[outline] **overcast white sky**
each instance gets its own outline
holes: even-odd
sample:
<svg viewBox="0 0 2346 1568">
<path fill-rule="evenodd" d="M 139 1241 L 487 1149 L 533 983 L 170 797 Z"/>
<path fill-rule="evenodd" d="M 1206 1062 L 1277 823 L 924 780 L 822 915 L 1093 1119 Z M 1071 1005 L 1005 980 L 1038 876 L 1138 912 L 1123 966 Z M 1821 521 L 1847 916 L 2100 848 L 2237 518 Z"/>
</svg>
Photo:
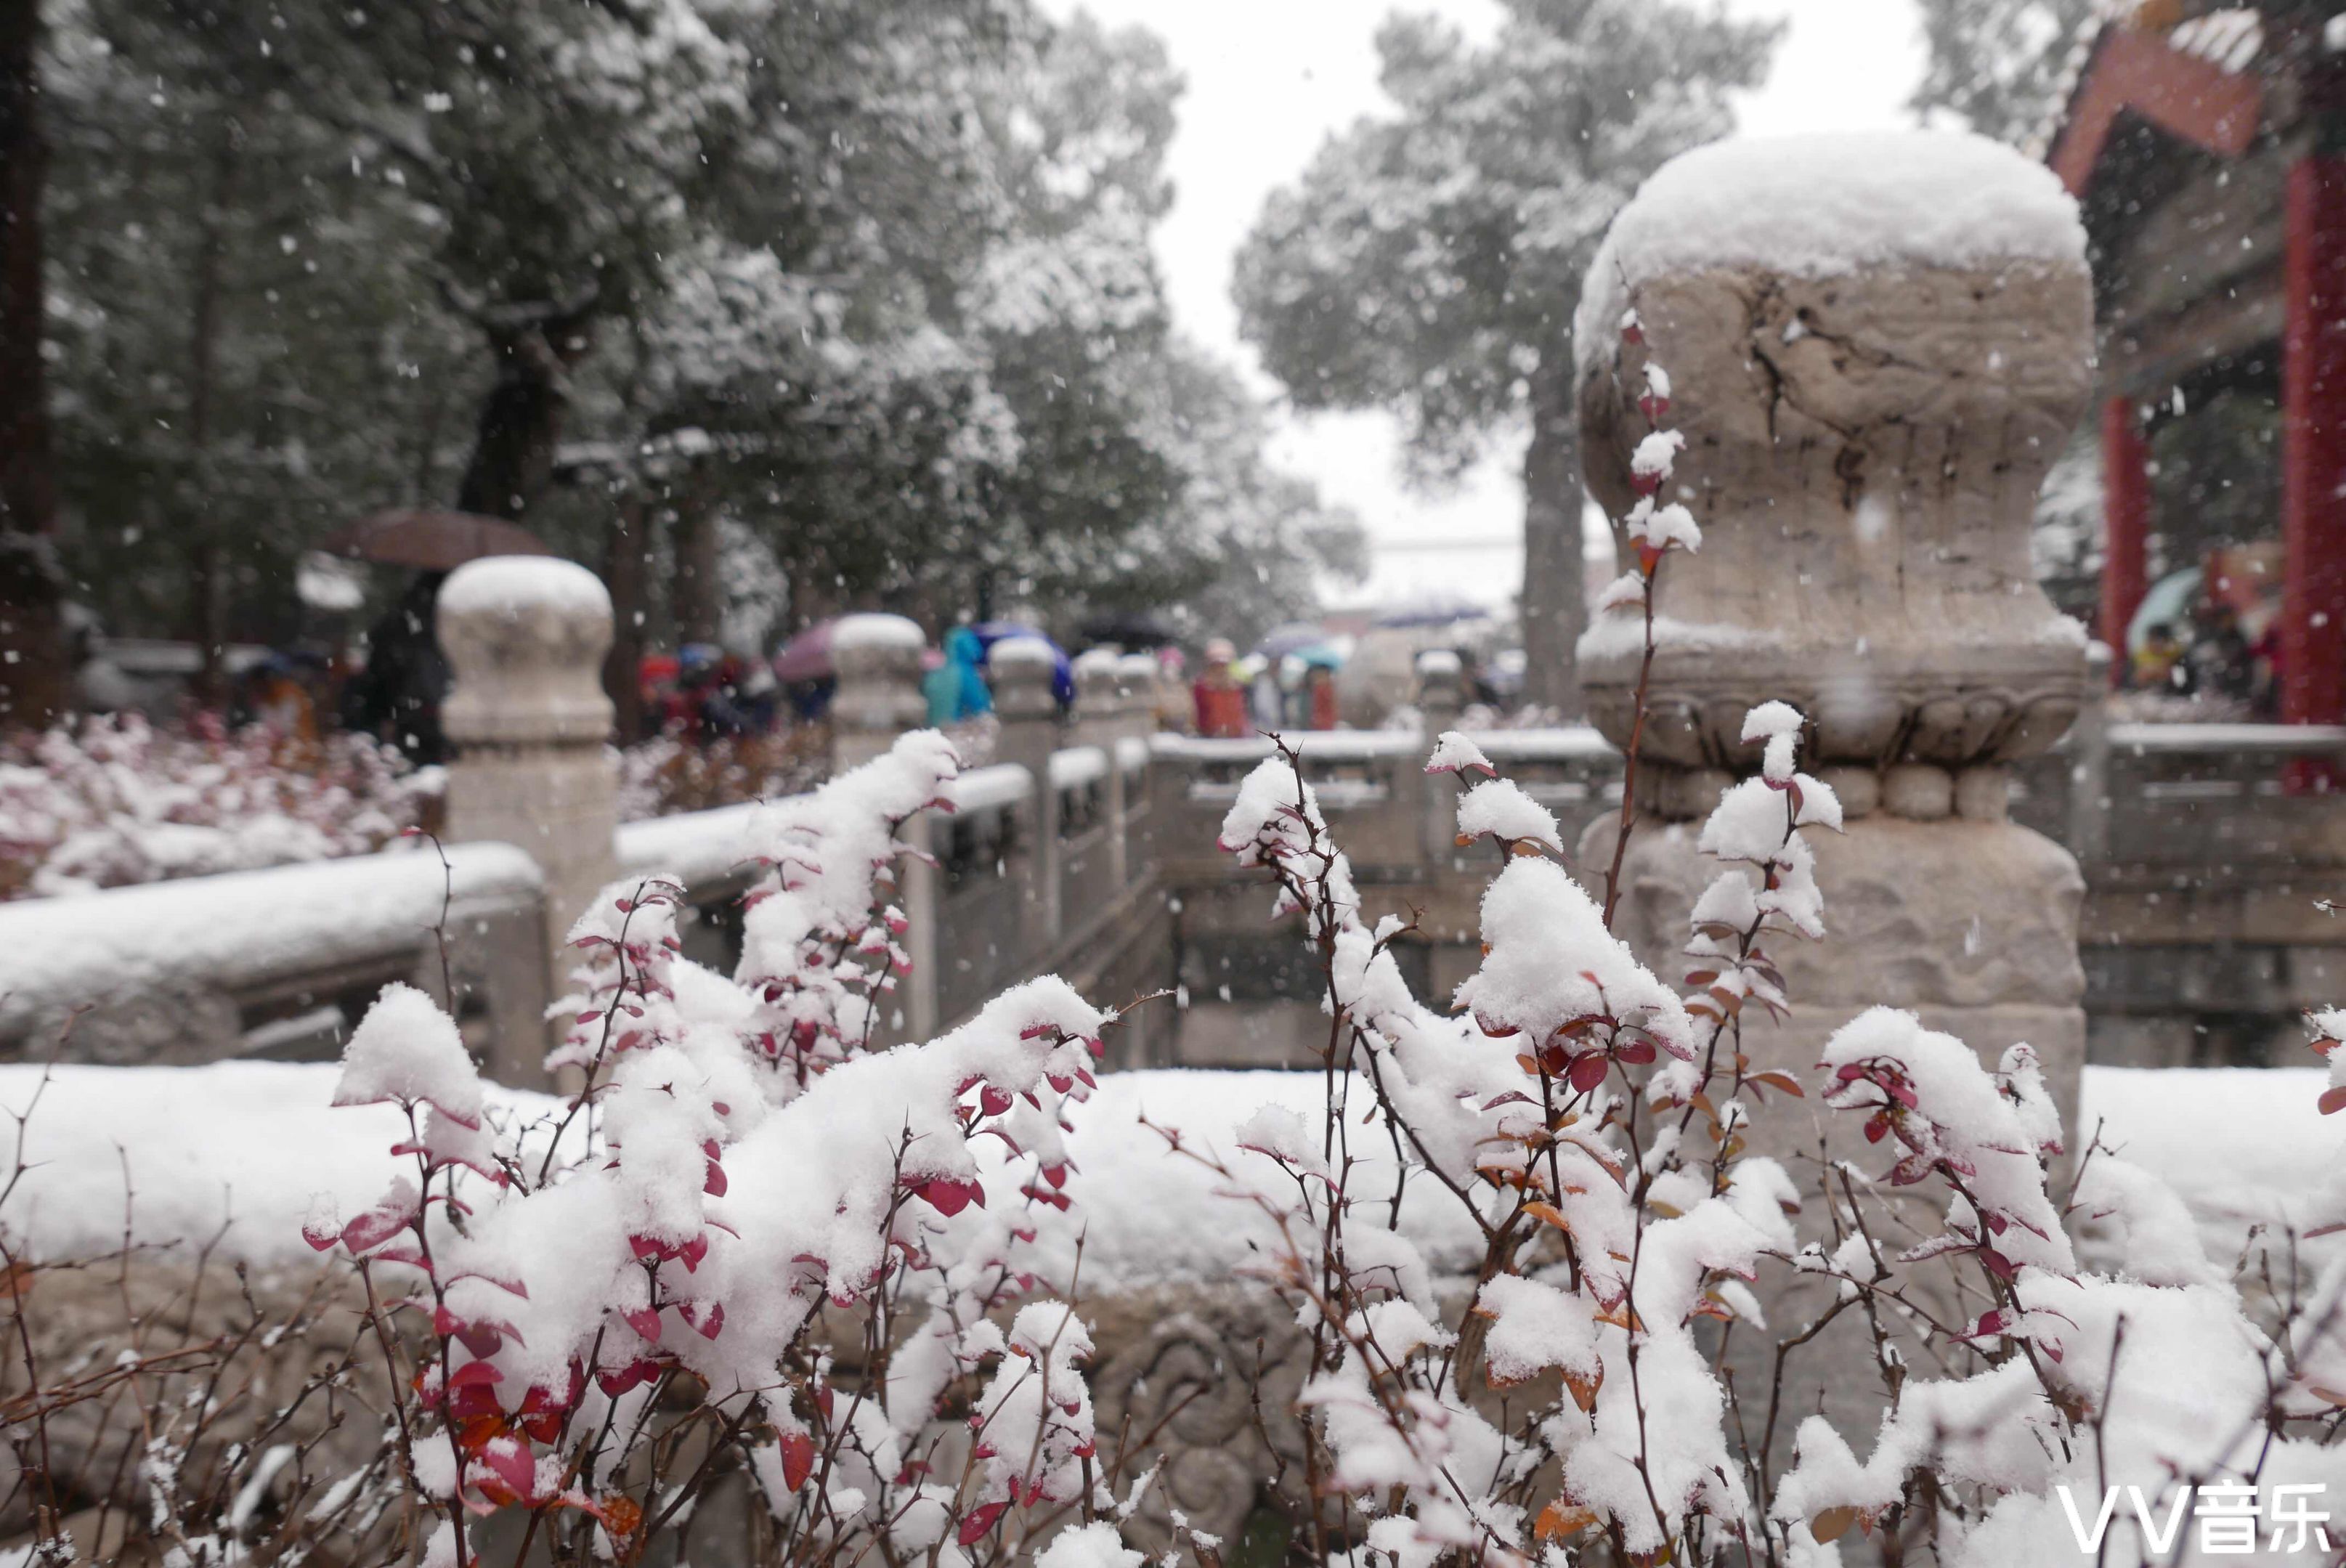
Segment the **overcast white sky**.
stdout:
<svg viewBox="0 0 2346 1568">
<path fill-rule="evenodd" d="M 1177 320 L 1189 334 L 1243 366 L 1267 392 L 1276 392 L 1239 340 L 1229 288 L 1232 258 L 1269 191 L 1296 178 L 1329 132 L 1391 107 L 1377 86 L 1373 33 L 1392 9 L 1441 13 L 1475 35 L 1495 28 L 1496 0 L 1044 0 L 1060 15 L 1083 7 L 1110 24 L 1142 23 L 1163 37 L 1188 84 L 1169 160 L 1177 199 L 1157 240 Z M 1512 443 L 1454 493 L 1428 497 L 1402 485 L 1392 422 L 1373 413 L 1288 419 L 1275 448 L 1282 464 L 1317 480 L 1324 495 L 1352 506 L 1380 545 L 1363 596 L 1374 602 L 1463 593 L 1496 605 L 1514 593 L 1520 581 L 1522 500 Z M 1741 106 L 1740 127 L 1757 135 L 1903 124 L 1902 106 L 1923 71 L 1923 46 L 1912 0 L 1726 0 L 1731 14 L 1790 19 L 1770 80 Z"/>
</svg>

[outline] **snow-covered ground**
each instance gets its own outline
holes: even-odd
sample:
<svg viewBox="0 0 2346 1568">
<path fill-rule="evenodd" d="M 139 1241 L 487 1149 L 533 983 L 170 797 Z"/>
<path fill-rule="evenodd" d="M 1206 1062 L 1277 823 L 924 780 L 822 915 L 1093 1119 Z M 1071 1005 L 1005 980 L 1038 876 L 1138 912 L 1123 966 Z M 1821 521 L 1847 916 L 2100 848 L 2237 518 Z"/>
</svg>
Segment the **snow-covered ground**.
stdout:
<svg viewBox="0 0 2346 1568">
<path fill-rule="evenodd" d="M 216 1244 L 222 1254 L 267 1264 L 311 1257 L 299 1232 L 316 1194 L 332 1194 L 345 1215 L 362 1209 L 381 1192 L 402 1122 L 393 1107 L 330 1108 L 336 1066 L 236 1062 L 193 1068 L 57 1067 L 30 1122 L 23 1153 L 29 1168 L 0 1214 L 8 1234 L 51 1258 L 117 1247 L 127 1229 L 141 1243 Z M 1179 1129 L 1188 1144 L 1213 1149 L 1251 1175 L 1270 1175 L 1269 1164 L 1236 1149 L 1233 1129 L 1267 1103 L 1309 1110 L 1321 1091 L 1317 1074 L 1152 1071 L 1106 1075 L 1094 1100 L 1074 1111 L 1072 1221 L 1084 1233 L 1083 1279 L 1086 1292 L 1176 1278 L 1219 1278 L 1240 1262 L 1255 1226 L 1243 1205 L 1215 1196 L 1221 1180 L 1198 1163 L 1168 1156 L 1165 1139 L 1140 1122 Z M 2326 1077 L 2320 1069 L 2136 1071 L 2093 1067 L 2086 1075 L 2084 1122 L 2115 1149 L 2172 1183 L 2198 1217 L 2210 1258 L 2229 1264 L 2251 1224 L 2297 1224 L 2346 1155 L 2346 1118 L 2324 1119 L 2315 1108 Z M 1435 1263 L 1466 1257 L 1472 1241 L 1445 1202 L 1411 1206 Z M 0 1065 L 0 1108 L 20 1113 L 34 1097 L 39 1068 Z M 525 1120 L 553 1104 L 541 1096 L 505 1094 L 504 1105 Z M 1016 1182 L 1006 1173 L 990 1186 L 994 1201 L 1015 1203 Z M 0 1122 L 0 1161 L 15 1145 L 15 1129 Z"/>
</svg>

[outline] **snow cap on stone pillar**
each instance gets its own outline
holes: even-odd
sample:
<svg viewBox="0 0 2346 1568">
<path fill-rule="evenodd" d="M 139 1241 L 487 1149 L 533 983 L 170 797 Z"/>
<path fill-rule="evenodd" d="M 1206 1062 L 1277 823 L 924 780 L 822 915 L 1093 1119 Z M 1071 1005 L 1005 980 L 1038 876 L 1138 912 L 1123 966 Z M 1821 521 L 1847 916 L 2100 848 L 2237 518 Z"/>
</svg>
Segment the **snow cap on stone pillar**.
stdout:
<svg viewBox="0 0 2346 1568">
<path fill-rule="evenodd" d="M 1415 657 L 1414 664 L 1418 683 L 1418 706 L 1423 714 L 1442 713 L 1453 720 L 1463 708 L 1464 698 L 1463 661 L 1455 651 L 1446 648 L 1424 649 Z"/>
<path fill-rule="evenodd" d="M 447 735 L 457 746 L 600 744 L 608 738 L 615 711 L 601 685 L 601 666 L 613 636 L 613 612 L 607 590 L 596 574 L 577 564 L 550 556 L 491 556 L 469 562 L 452 573 L 437 596 L 434 629 L 454 677 L 442 718 Z"/>
<path fill-rule="evenodd" d="M 1050 642 L 1036 635 L 1023 634 L 1005 637 L 993 644 L 986 656 L 996 711 L 1005 723 L 1056 718 L 1057 703 L 1052 688 L 1057 656 Z"/>
<path fill-rule="evenodd" d="M 923 725 L 928 713 L 922 687 L 925 637 L 916 622 L 892 614 L 860 613 L 842 616 L 832 626 L 830 647 L 835 682 L 831 711 L 835 769 L 855 766 L 887 750 L 897 735 Z"/>
<path fill-rule="evenodd" d="M 1687 438 L 1668 496 L 1691 509 L 1704 534 L 1700 554 L 1669 558 L 1657 592 L 1654 704 L 1642 754 L 1666 767 L 1749 771 L 1758 749 L 1740 739 L 1743 714 L 1763 699 L 1783 698 L 1810 718 L 1810 767 L 1989 767 L 2046 748 L 2068 727 L 2083 696 L 2083 629 L 2055 610 L 2035 582 L 2028 546 L 2036 491 L 2088 398 L 2094 306 L 2076 205 L 2049 170 L 1984 137 L 1916 133 L 1730 141 L 1688 153 L 1659 169 L 1617 218 L 1589 271 L 1575 328 L 1578 396 L 1588 487 L 1617 518 L 1635 503 L 1629 458 L 1653 426 L 1640 402 L 1667 384 L 1667 423 Z M 1640 612 L 1606 611 L 1579 646 L 1581 677 L 1594 722 L 1617 745 L 1627 738 L 1643 636 Z"/>
<path fill-rule="evenodd" d="M 1116 672 L 1119 693 L 1128 701 L 1153 702 L 1160 667 L 1157 657 L 1144 651 L 1122 654 L 1117 660 Z"/>
<path fill-rule="evenodd" d="M 1094 647 L 1077 656 L 1073 663 L 1077 719 L 1087 724 L 1111 721 L 1122 711 L 1118 678 L 1118 654 L 1107 647 Z"/>
</svg>

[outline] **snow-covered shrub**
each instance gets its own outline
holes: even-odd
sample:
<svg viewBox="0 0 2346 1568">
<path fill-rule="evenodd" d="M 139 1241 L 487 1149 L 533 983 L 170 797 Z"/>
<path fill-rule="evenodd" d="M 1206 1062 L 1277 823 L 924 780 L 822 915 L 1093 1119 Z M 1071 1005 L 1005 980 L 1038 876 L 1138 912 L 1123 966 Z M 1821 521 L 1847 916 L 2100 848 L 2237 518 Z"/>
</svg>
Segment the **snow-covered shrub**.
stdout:
<svg viewBox="0 0 2346 1568">
<path fill-rule="evenodd" d="M 1841 1563 L 1846 1551 L 1958 1567 L 2175 1562 L 2242 1549 L 2296 1563 L 2331 1562 L 2319 1491 L 2346 1482 L 2346 1453 L 2331 1442 L 2346 1411 L 2345 1262 L 2298 1290 L 2267 1290 L 2260 1319 L 2199 1245 L 2157 1176 L 2097 1146 L 2077 1153 L 2066 1198 L 2053 1196 L 2063 1129 L 2032 1051 L 2016 1045 L 1991 1070 L 1963 1043 L 1886 1007 L 1866 1012 L 1830 1037 L 1813 1089 L 1890 1156 L 1882 1170 L 1827 1163 L 1812 1196 L 1831 1240 L 1802 1240 L 1803 1192 L 1778 1161 L 1748 1152 L 1770 1097 L 1805 1094 L 1793 1074 L 1754 1067 L 1741 1047 L 1746 1011 L 1791 1006 L 1773 950 L 1827 934 L 1810 835 L 1841 826 L 1833 792 L 1797 767 L 1802 716 L 1773 701 L 1749 712 L 1742 738 L 1763 748 L 1762 771 L 1726 790 L 1698 840 L 1722 869 L 1692 909 L 1684 991 L 1647 971 L 1610 931 L 1620 859 L 1596 899 L 1567 872 L 1556 821 L 1461 734 L 1443 735 L 1428 770 L 1484 775 L 1459 800 L 1460 842 L 1492 841 L 1505 858 L 1482 901 L 1484 958 L 1444 1015 L 1413 996 L 1392 952 L 1404 921 L 1366 922 L 1352 873 L 1290 753 L 1265 762 L 1242 785 L 1223 825 L 1222 848 L 1268 872 L 1321 960 L 1327 1033 L 1323 1115 L 1258 1114 L 1238 1141 L 1285 1172 L 1272 1184 L 1164 1128 L 1174 1151 L 1211 1166 L 1277 1237 L 1254 1272 L 1290 1301 L 1311 1339 L 1299 1550 L 1311 1561 L 1415 1567 L 1434 1563 Z M 1650 616 L 1667 557 L 1701 541 L 1684 508 L 1658 504 L 1680 443 L 1659 427 L 1638 449 L 1639 505 L 1625 522 L 1637 565 L 1605 595 L 1609 613 Z M 1870 1325 L 1883 1414 L 1876 1432 L 1842 1432 L 1815 1409 L 1826 1378 L 1866 1374 L 1802 1358 L 1843 1311 Z M 1405 1200 L 1457 1205 L 1485 1243 L 1466 1290 L 1444 1295 L 1407 1232 Z M 1769 1324 L 1754 1285 L 1769 1269 L 1828 1277 L 1837 1298 L 1815 1322 Z M 1739 1387 L 1724 1369 L 1727 1334 L 1773 1343 L 1774 1383 Z M 2064 1224 L 2095 1218 L 2120 1236 L 2115 1271 L 2081 1268 Z M 2346 1084 L 2346 1013 L 2314 1020 L 2337 1080 Z M 1933 1196 L 1926 1210 L 1883 1201 L 1900 1188 Z M 1667 413 L 1666 382 L 1647 401 L 1649 420 Z M 1788 1470 L 1772 1438 L 1797 1427 Z"/>
<path fill-rule="evenodd" d="M 184 731 L 162 730 L 138 715 L 94 718 L 0 748 L 0 897 L 42 896 L 372 852 L 422 821 L 441 784 L 438 769 L 413 769 L 396 751 L 363 736 L 338 735 L 314 740 L 286 737 L 257 724 L 231 732 L 206 715 Z"/>
<path fill-rule="evenodd" d="M 380 1479 L 418 1518 L 425 1563 L 465 1563 L 477 1553 L 467 1517 L 515 1510 L 563 1562 L 598 1553 L 629 1562 L 653 1534 L 681 1527 L 718 1477 L 747 1474 L 762 1502 L 770 1561 L 992 1561 L 1046 1523 L 1105 1502 L 1081 1361 L 1089 1338 L 1066 1303 L 1029 1301 L 1005 1325 L 994 1319 L 1031 1288 L 1032 1217 L 987 1212 L 971 1144 L 990 1135 L 1033 1166 L 1026 1207 L 1064 1207 L 1060 1116 L 1086 1093 L 1107 1015 L 1051 977 L 1014 987 L 941 1039 L 872 1053 L 869 1018 L 904 963 L 890 884 L 905 850 L 897 832 L 957 771 L 949 742 L 923 731 L 862 769 L 769 809 L 754 831 L 767 874 L 754 894 L 740 974 L 728 979 L 678 956 L 675 884 L 648 876 L 607 889 L 569 933 L 584 957 L 552 1064 L 576 1084 L 561 1115 L 501 1125 L 452 1021 L 422 992 L 389 986 L 347 1045 L 336 1104 L 395 1103 L 408 1120 L 379 1202 L 355 1217 L 317 1212 L 303 1234 L 354 1262 L 399 1401 Z"/>
</svg>

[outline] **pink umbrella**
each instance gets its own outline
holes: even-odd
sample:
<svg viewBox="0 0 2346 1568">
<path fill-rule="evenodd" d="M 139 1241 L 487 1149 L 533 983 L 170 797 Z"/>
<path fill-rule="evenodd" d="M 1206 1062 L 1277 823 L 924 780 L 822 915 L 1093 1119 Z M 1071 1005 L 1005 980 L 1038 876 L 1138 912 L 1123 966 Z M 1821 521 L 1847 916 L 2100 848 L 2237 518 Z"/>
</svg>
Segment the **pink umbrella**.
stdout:
<svg viewBox="0 0 2346 1568">
<path fill-rule="evenodd" d="M 815 624 L 789 640 L 773 658 L 774 677 L 786 686 L 831 678 L 835 675 L 831 648 L 831 638 L 838 621 L 834 618 Z"/>
</svg>

